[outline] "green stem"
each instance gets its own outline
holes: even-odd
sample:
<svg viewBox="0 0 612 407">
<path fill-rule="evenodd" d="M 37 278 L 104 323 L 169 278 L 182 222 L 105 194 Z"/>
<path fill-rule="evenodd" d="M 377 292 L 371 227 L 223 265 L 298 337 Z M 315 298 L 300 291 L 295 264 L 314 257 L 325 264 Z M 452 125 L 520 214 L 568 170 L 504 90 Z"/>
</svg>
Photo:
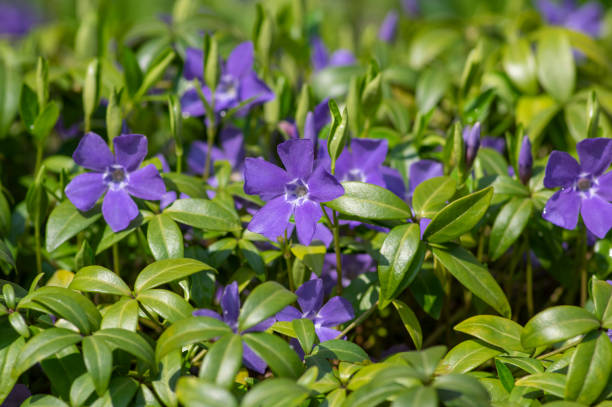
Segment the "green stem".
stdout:
<svg viewBox="0 0 612 407">
<path fill-rule="evenodd" d="M 332 211 L 333 219 L 333 228 L 334 248 L 336 257 L 337 275 L 337 295 L 341 295 L 343 290 L 342 279 L 342 270 L 341 255 L 339 237 L 339 223 L 337 217 L 337 213 L 334 211 Z"/>
<path fill-rule="evenodd" d="M 120 275 L 120 265 L 119 252 L 117 243 L 116 243 L 112 245 L 113 264 L 113 268 L 114 272 L 118 275 Z"/>
<path fill-rule="evenodd" d="M 183 173 L 182 172 L 182 162 L 183 152 L 182 147 L 180 148 L 176 148 L 175 152 L 177 161 L 176 168 L 176 172 L 179 174 Z"/>
<path fill-rule="evenodd" d="M 156 331 L 157 332 L 161 332 L 163 331 L 163 327 L 156 318 L 154 318 L 148 310 L 139 302 L 138 304 L 140 308 L 143 312 L 153 324 L 152 326 Z"/>
<path fill-rule="evenodd" d="M 581 307 L 585 306 L 587 299 L 587 282 L 588 278 L 587 273 L 587 261 L 586 257 L 587 251 L 587 233 L 584 227 L 582 227 L 581 234 L 579 252 L 580 276 L 580 301 Z"/>
<path fill-rule="evenodd" d="M 214 119 L 210 119 L 210 126 L 207 127 L 207 150 L 204 170 L 203 175 L 203 180 L 208 180 L 210 174 L 211 152 L 214 143 L 215 133 L 215 126 Z"/>
<path fill-rule="evenodd" d="M 40 168 L 42 163 L 43 151 L 43 147 L 41 143 L 38 143 L 36 149 L 36 155 L 35 168 L 34 175 L 38 174 Z"/>
<path fill-rule="evenodd" d="M 283 252 L 283 256 L 285 260 L 286 265 L 289 284 L 290 291 L 295 291 L 295 285 L 292 272 L 293 266 L 291 260 L 290 242 L 288 241 L 286 230 L 285 232 L 284 239 Z"/>
<path fill-rule="evenodd" d="M 335 339 L 340 339 L 353 329 L 361 324 L 364 320 L 368 318 L 371 313 L 375 310 L 378 305 L 378 299 L 371 307 L 356 319 L 341 332 Z"/>
<path fill-rule="evenodd" d="M 525 239 L 527 248 L 525 254 L 527 259 L 526 276 L 527 301 L 527 305 L 528 315 L 530 319 L 533 315 L 534 311 L 533 286 L 533 274 L 531 257 L 529 251 L 529 247 L 528 238 Z"/>
<path fill-rule="evenodd" d="M 37 222 L 34 226 L 35 232 L 35 246 L 36 260 L 37 274 L 43 273 L 42 272 L 42 257 L 41 253 L 40 234 L 40 226 Z"/>
</svg>

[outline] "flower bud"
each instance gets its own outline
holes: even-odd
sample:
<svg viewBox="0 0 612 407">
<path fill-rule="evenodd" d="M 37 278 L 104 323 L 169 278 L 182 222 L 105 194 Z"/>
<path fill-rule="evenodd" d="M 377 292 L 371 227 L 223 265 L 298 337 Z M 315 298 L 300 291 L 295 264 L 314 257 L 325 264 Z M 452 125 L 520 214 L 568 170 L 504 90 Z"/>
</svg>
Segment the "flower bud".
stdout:
<svg viewBox="0 0 612 407">
<path fill-rule="evenodd" d="M 390 11 L 386 16 L 381 25 L 378 34 L 380 40 L 385 42 L 390 43 L 394 41 L 397 33 L 397 28 L 399 17 L 396 11 Z"/>
<path fill-rule="evenodd" d="M 532 175 L 533 159 L 531 149 L 531 142 L 526 134 L 523 138 L 518 160 L 518 166 L 519 178 L 523 184 L 527 184 Z"/>
<path fill-rule="evenodd" d="M 471 168 L 480 146 L 480 123 L 478 122 L 471 126 L 466 126 L 463 130 L 463 136 L 466 168 Z"/>
</svg>

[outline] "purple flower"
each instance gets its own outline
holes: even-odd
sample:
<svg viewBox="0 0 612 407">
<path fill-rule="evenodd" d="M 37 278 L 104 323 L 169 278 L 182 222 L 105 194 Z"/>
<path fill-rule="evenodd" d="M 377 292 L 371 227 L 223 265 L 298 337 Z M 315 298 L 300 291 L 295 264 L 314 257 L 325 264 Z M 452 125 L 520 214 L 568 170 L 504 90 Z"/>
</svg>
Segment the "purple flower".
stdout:
<svg viewBox="0 0 612 407">
<path fill-rule="evenodd" d="M 587 228 L 597 237 L 604 238 L 612 226 L 612 204 L 608 201 L 612 200 L 612 171 L 605 173 L 612 161 L 612 139 L 602 138 L 583 139 L 576 147 L 580 160 L 580 164 L 568 153 L 560 151 L 552 151 L 547 164 L 543 183 L 546 188 L 562 187 L 548 201 L 543 212 L 543 218 L 558 226 L 568 229 L 573 229 L 577 226 L 579 212 Z"/>
<path fill-rule="evenodd" d="M 480 145 L 482 147 L 490 148 L 497 151 L 498 152 L 503 155 L 504 155 L 506 144 L 504 138 L 500 137 L 492 137 L 484 136 L 486 137 L 482 137 Z"/>
<path fill-rule="evenodd" d="M 465 149 L 465 158 L 467 167 L 471 168 L 473 162 L 477 154 L 478 150 L 480 146 L 480 123 L 478 122 L 472 126 L 468 125 L 464 127 L 462 135 L 463 137 Z"/>
<path fill-rule="evenodd" d="M 356 61 L 355 57 L 351 51 L 344 49 L 336 50 L 330 57 L 326 47 L 322 40 L 318 37 L 314 37 L 311 41 L 312 49 L 311 62 L 316 72 L 317 71 L 330 66 L 338 66 L 353 65 Z"/>
<path fill-rule="evenodd" d="M 379 39 L 384 42 L 390 43 L 394 41 L 396 37 L 399 18 L 399 14 L 393 10 L 388 12 L 379 29 L 378 34 Z"/>
<path fill-rule="evenodd" d="M 549 0 L 537 0 L 537 7 L 544 18 L 549 24 L 563 26 L 574 31 L 578 31 L 593 37 L 597 37 L 601 34 L 603 13 L 603 9 L 601 5 L 596 2 L 592 1 L 579 6 L 575 0 L 565 0 L 561 3 L 556 3 Z"/>
<path fill-rule="evenodd" d="M 223 160 L 227 160 L 230 164 L 232 168 L 239 171 L 241 169 L 244 159 L 244 139 L 242 133 L 238 128 L 232 127 L 227 127 L 222 130 L 220 136 L 221 148 L 213 147 L 211 151 L 210 174 L 213 174 L 213 165 L 215 161 Z M 192 143 L 187 159 L 187 163 L 191 172 L 200 175 L 204 173 L 204 169 L 208 147 L 206 143 L 201 141 L 196 141 Z"/>
<path fill-rule="evenodd" d="M 166 207 L 170 206 L 173 202 L 177 200 L 177 191 L 167 191 L 160 200 L 160 210 L 163 211 Z M 160 161 L 163 173 L 170 172 L 170 168 L 166 159 L 162 154 L 157 154 L 155 157 Z M 188 195 L 181 192 L 178 196 L 179 199 L 186 199 L 190 197 Z"/>
<path fill-rule="evenodd" d="M 231 328 L 234 333 L 238 333 L 238 321 L 240 310 L 240 300 L 238 286 L 237 282 L 235 281 L 225 287 L 221 300 L 222 316 L 216 312 L 208 309 L 200 309 L 193 311 L 193 316 L 205 316 L 214 318 L 224 322 Z M 267 365 L 259 356 L 243 342 L 243 363 L 248 368 L 262 374 L 264 373 Z M 257 332 L 264 331 L 271 327 L 275 322 L 275 318 L 271 317 L 248 329 L 240 333 Z"/>
<path fill-rule="evenodd" d="M 23 402 L 31 396 L 31 393 L 27 386 L 23 384 L 15 384 L 15 385 L 4 401 L 0 405 L 2 407 L 16 407 L 21 406 Z"/>
<path fill-rule="evenodd" d="M 422 182 L 435 177 L 443 176 L 443 166 L 441 163 L 431 160 L 424 159 L 415 162 L 411 164 L 410 168 L 409 177 L 409 191 L 410 197 L 414 192 L 415 188 Z"/>
<path fill-rule="evenodd" d="M 221 71 L 215 94 L 215 114 L 233 108 L 250 99 L 252 100 L 242 109 L 247 110 L 253 106 L 267 102 L 274 98 L 274 93 L 257 75 L 253 68 L 254 55 L 253 44 L 249 42 L 245 42 L 238 45 L 230 54 L 226 62 L 221 64 Z M 197 78 L 202 82 L 203 51 L 193 48 L 187 48 L 185 64 L 183 75 L 188 81 Z M 195 89 L 189 89 L 180 100 L 184 112 L 192 116 L 201 116 L 205 114 L 205 109 Z M 211 91 L 207 86 L 203 86 L 202 91 L 209 103 L 211 102 Z"/>
<path fill-rule="evenodd" d="M 402 0 L 401 2 L 404 12 L 412 16 L 417 16 L 420 12 L 420 8 L 418 0 Z"/>
<path fill-rule="evenodd" d="M 25 4 L 26 0 L 9 2 L 4 1 L 0 2 L 0 36 L 6 35 L 8 36 L 19 37 L 27 34 L 33 27 L 36 23 L 37 19 L 32 10 Z"/>
<path fill-rule="evenodd" d="M 246 158 L 245 163 L 244 176 L 245 182 L 244 189 L 247 194 L 254 195 L 260 195 L 261 199 L 268 201 L 254 216 L 248 226 L 249 231 L 262 234 L 270 239 L 274 240 L 285 232 L 289 224 L 290 216 L 294 216 L 299 242 L 308 245 L 312 241 L 317 223 L 322 215 L 321 202 L 328 202 L 342 195 L 344 190 L 340 183 L 321 166 L 314 168 L 313 145 L 310 140 L 300 139 L 286 141 L 278 145 L 277 149 L 279 156 L 285 167 L 286 171 L 260 158 Z"/>
<path fill-rule="evenodd" d="M 90 132 L 84 135 L 73 154 L 73 158 L 76 164 L 93 171 L 76 176 L 65 188 L 66 197 L 81 211 L 87 211 L 93 208 L 99 198 L 105 194 L 102 206 L 102 212 L 105 220 L 112 230 L 116 232 L 127 228 L 131 221 L 137 217 L 139 213 L 138 207 L 131 196 L 147 200 L 160 200 L 166 191 L 164 183 L 158 171 L 153 164 L 139 168 L 147 153 L 147 139 L 144 135 L 130 134 L 118 136 L 113 141 L 115 154 L 113 155 L 104 140 L 97 134 Z"/>
<path fill-rule="evenodd" d="M 358 254 L 342 254 L 342 283 L 343 287 L 347 287 L 352 281 L 360 275 L 366 272 L 376 272 L 377 268 L 376 263 L 370 255 L 366 253 Z M 335 253 L 329 253 L 325 255 L 323 266 L 321 273 L 321 278 L 323 281 L 324 292 L 329 296 L 337 284 L 337 273 Z M 316 274 L 312 273 L 312 280 L 317 278 Z"/>
<path fill-rule="evenodd" d="M 533 160 L 531 143 L 527 135 L 523 137 L 523 138 L 518 160 L 518 170 L 520 179 L 523 184 L 527 184 L 532 174 Z"/>
<path fill-rule="evenodd" d="M 292 321 L 296 319 L 310 319 L 314 324 L 316 334 L 321 342 L 334 339 L 342 332 L 331 328 L 348 321 L 354 318 L 354 313 L 351 304 L 345 299 L 339 296 L 333 297 L 323 306 L 324 297 L 323 280 L 319 279 L 314 279 L 306 282 L 296 290 L 297 299 L 301 312 L 293 306 L 287 306 L 276 315 L 277 321 Z"/>
</svg>

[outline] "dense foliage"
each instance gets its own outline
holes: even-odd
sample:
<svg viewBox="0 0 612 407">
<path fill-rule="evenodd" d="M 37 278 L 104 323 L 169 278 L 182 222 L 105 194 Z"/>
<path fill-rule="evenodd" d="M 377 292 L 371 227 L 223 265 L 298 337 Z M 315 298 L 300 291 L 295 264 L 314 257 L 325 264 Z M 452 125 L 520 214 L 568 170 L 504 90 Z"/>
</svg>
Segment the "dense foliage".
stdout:
<svg viewBox="0 0 612 407">
<path fill-rule="evenodd" d="M 612 406 L 612 282 L 605 281 L 612 272 L 612 17 L 609 2 L 448 0 L 264 0 L 258 3 L 238 0 L 17 0 L 0 2 L 0 379 L 1 406 L 356 406 Z"/>
</svg>

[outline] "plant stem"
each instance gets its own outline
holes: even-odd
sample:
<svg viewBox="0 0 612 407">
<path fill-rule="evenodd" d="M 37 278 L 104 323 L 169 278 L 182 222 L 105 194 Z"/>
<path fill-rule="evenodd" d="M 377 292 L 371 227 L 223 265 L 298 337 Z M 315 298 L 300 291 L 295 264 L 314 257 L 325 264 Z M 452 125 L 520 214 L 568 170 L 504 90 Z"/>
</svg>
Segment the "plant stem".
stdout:
<svg viewBox="0 0 612 407">
<path fill-rule="evenodd" d="M 526 248 L 525 252 L 527 264 L 526 269 L 526 279 L 527 301 L 527 307 L 528 315 L 530 318 L 533 316 L 534 310 L 533 287 L 533 274 L 531 256 L 530 257 L 528 238 L 526 238 Z"/>
<path fill-rule="evenodd" d="M 42 258 L 41 254 L 40 233 L 40 224 L 36 223 L 34 226 L 35 234 L 35 246 L 36 260 L 37 274 L 43 273 L 42 272 Z"/>
<path fill-rule="evenodd" d="M 182 163 L 183 151 L 182 147 L 180 148 L 176 148 L 176 150 L 175 152 L 177 161 L 176 168 L 176 172 L 179 174 L 183 173 L 182 172 Z"/>
<path fill-rule="evenodd" d="M 586 259 L 587 245 L 587 232 L 583 226 L 581 229 L 580 241 L 579 254 L 578 258 L 580 266 L 580 303 L 581 307 L 585 306 L 587 299 L 587 282 L 588 278 L 587 273 L 587 263 Z"/>
<path fill-rule="evenodd" d="M 34 175 L 38 174 L 40 167 L 42 163 L 43 151 L 43 147 L 41 143 L 39 142 L 36 147 L 36 155 L 35 168 Z"/>
<path fill-rule="evenodd" d="M 341 296 L 343 288 L 342 281 L 342 272 L 341 255 L 339 237 L 339 225 L 336 212 L 332 210 L 333 220 L 333 228 L 334 248 L 336 257 L 337 275 L 337 294 Z"/>
<path fill-rule="evenodd" d="M 290 243 L 287 237 L 286 231 L 285 230 L 284 241 L 283 252 L 283 256 L 285 260 L 287 271 L 290 291 L 295 291 L 295 284 L 293 279 L 292 268 L 293 270 L 291 259 Z"/>
<path fill-rule="evenodd" d="M 210 173 L 211 155 L 211 151 L 213 146 L 215 134 L 215 128 L 214 117 L 210 121 L 210 126 L 207 126 L 207 150 L 204 170 L 203 175 L 203 180 L 208 180 Z"/>
<path fill-rule="evenodd" d="M 113 264 L 113 268 L 114 272 L 118 275 L 120 275 L 120 265 L 119 252 L 117 243 L 116 243 L 112 245 Z"/>
<path fill-rule="evenodd" d="M 333 339 L 340 339 L 353 329 L 361 324 L 374 310 L 378 305 L 379 301 L 377 300 L 369 309 L 362 314 L 349 325 L 335 338 Z"/>
</svg>

